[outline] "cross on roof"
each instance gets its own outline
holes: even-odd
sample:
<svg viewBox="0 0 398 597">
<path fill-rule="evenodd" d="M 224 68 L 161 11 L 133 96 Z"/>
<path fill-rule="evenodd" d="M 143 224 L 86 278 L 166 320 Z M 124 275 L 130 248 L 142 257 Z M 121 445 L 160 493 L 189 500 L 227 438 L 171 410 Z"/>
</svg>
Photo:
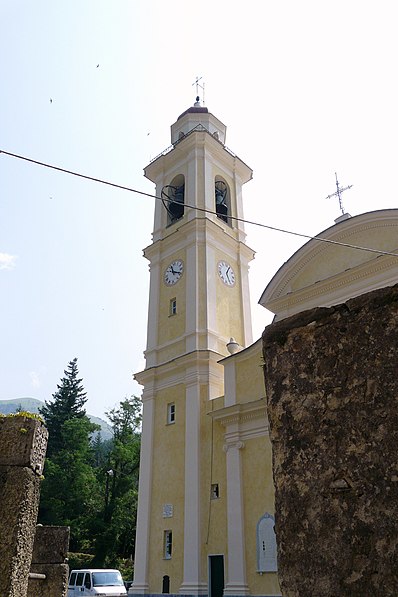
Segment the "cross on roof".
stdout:
<svg viewBox="0 0 398 597">
<path fill-rule="evenodd" d="M 345 186 L 347 187 L 341 188 L 339 187 L 339 183 L 337 177 L 337 173 L 335 173 L 336 181 L 336 188 L 337 188 L 336 192 L 327 196 L 326 199 L 328 199 L 333 198 L 338 196 L 340 209 L 343 215 L 345 212 L 342 203 L 341 194 L 345 191 L 351 188 L 352 188 L 353 185 Z"/>
</svg>

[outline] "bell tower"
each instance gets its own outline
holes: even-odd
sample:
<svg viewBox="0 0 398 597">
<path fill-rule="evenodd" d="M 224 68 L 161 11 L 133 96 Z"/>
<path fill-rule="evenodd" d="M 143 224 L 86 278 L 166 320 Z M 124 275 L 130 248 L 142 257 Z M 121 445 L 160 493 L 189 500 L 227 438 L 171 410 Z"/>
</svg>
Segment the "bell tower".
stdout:
<svg viewBox="0 0 398 597">
<path fill-rule="evenodd" d="M 205 539 L 206 511 L 209 493 L 209 438 L 211 419 L 208 415 L 213 399 L 223 395 L 224 371 L 219 361 L 228 354 L 227 343 L 247 347 L 252 341 L 248 270 L 254 253 L 245 243 L 241 187 L 252 178 L 252 170 L 225 146 L 226 126 L 199 103 L 198 97 L 196 103 L 180 115 L 171 128 L 171 145 L 145 168 L 145 176 L 157 186 L 152 244 L 143 251 L 150 268 L 150 289 L 145 370 L 134 376 L 143 387 L 143 419 L 140 480 L 134 581 L 131 594 L 160 594 L 166 586 L 171 594 L 198 595 L 208 593 L 207 549 Z"/>
</svg>

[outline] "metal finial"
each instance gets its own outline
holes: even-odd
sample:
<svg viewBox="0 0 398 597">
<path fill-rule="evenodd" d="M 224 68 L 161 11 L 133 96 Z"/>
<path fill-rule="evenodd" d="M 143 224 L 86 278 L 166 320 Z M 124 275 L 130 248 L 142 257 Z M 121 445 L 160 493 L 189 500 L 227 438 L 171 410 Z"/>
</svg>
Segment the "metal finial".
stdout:
<svg viewBox="0 0 398 597">
<path fill-rule="evenodd" d="M 205 96 L 204 92 L 205 88 L 204 82 L 203 81 L 203 85 L 199 84 L 199 81 L 202 80 L 202 77 L 196 77 L 196 78 L 193 84 L 191 86 L 196 85 L 196 103 L 200 103 L 199 88 L 202 89 L 202 100 L 203 106 L 205 103 Z"/>
<path fill-rule="evenodd" d="M 341 195 L 343 192 L 351 188 L 352 188 L 353 185 L 345 186 L 347 187 L 341 188 L 339 187 L 339 183 L 337 177 L 337 173 L 335 173 L 336 181 L 336 188 L 337 188 L 336 192 L 327 196 L 326 199 L 328 199 L 333 198 L 338 196 L 340 209 L 343 215 L 345 214 L 345 213 L 342 202 Z"/>
</svg>

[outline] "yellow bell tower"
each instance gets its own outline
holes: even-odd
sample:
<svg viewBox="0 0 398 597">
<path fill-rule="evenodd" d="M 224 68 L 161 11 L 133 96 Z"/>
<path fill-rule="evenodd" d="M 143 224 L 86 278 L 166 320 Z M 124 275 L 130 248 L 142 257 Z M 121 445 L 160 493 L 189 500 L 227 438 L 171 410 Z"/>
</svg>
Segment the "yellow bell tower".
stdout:
<svg viewBox="0 0 398 597">
<path fill-rule="evenodd" d="M 224 393 L 224 370 L 219 361 L 228 354 L 227 343 L 246 347 L 252 342 L 248 271 L 254 253 L 245 243 L 242 202 L 242 186 L 252 178 L 252 170 L 225 146 L 226 126 L 197 102 L 182 114 L 171 127 L 171 146 L 145 168 L 145 176 L 155 183 L 158 200 L 155 207 L 153 243 L 143 251 L 150 264 L 150 289 L 145 370 L 134 376 L 143 387 L 143 424 L 134 583 L 130 593 L 141 595 L 169 593 L 188 595 L 208 595 L 208 555 L 225 551 L 223 532 L 211 547 L 206 540 L 206 524 L 211 483 L 209 446 L 211 430 L 211 401 Z"/>
</svg>

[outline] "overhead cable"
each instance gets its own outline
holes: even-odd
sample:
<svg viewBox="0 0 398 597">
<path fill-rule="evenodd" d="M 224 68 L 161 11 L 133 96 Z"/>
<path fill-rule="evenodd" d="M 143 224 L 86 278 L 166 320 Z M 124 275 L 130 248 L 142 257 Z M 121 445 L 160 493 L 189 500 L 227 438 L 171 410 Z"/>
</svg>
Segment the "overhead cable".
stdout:
<svg viewBox="0 0 398 597">
<path fill-rule="evenodd" d="M 395 253 L 351 244 L 324 238 L 319 236 L 313 236 L 280 228 L 234 216 L 228 216 L 229 219 L 247 224 L 264 228 L 270 230 L 303 238 L 310 240 L 336 245 L 352 249 L 360 250 L 388 256 L 398 257 L 398 253 Z M 102 179 L 83 174 L 20 155 L 0 149 L 0 153 L 12 157 L 64 173 L 88 180 L 152 198 L 161 201 L 165 201 L 162 197 Z M 185 203 L 183 207 L 214 215 L 218 215 L 215 211 L 190 205 Z"/>
</svg>

